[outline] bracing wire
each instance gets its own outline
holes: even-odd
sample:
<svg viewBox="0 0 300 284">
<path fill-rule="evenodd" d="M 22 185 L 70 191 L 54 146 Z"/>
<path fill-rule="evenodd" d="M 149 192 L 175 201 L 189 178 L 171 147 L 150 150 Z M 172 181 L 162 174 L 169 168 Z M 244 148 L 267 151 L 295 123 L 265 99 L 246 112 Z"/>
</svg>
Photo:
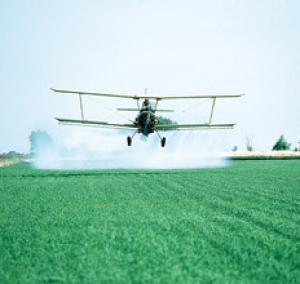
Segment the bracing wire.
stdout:
<svg viewBox="0 0 300 284">
<path fill-rule="evenodd" d="M 181 116 L 188 111 L 201 105 L 210 100 L 212 99 L 205 99 L 198 103 L 188 107 L 178 112 L 177 112 L 170 116 L 171 119 L 174 118 L 175 114 L 176 115 L 176 119 L 177 118 Z"/>
<path fill-rule="evenodd" d="M 130 120 L 127 116 L 120 114 L 122 113 L 117 112 L 116 109 L 112 108 L 109 108 L 104 106 L 100 106 L 101 108 L 106 110 L 110 112 L 112 112 L 117 115 L 123 119 L 133 122 L 131 118 Z"/>
</svg>

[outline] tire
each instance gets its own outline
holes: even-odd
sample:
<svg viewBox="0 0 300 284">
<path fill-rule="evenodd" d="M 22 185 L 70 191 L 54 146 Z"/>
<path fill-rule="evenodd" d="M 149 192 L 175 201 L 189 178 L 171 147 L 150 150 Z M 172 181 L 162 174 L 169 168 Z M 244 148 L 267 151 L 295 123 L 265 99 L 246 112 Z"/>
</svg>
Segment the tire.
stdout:
<svg viewBox="0 0 300 284">
<path fill-rule="evenodd" d="M 166 139 L 164 136 L 161 140 L 161 147 L 165 147 L 166 143 Z"/>
<path fill-rule="evenodd" d="M 127 142 L 128 146 L 131 146 L 132 143 L 132 139 L 129 135 L 127 138 Z"/>
</svg>

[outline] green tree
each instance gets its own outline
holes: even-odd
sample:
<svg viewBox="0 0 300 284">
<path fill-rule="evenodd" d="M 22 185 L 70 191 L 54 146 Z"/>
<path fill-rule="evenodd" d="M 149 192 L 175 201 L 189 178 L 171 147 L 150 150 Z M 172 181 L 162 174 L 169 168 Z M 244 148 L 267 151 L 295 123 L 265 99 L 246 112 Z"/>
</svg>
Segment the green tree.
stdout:
<svg viewBox="0 0 300 284">
<path fill-rule="evenodd" d="M 253 145 L 253 141 L 251 137 L 247 136 L 246 139 L 246 147 L 247 151 L 253 151 L 254 150 Z"/>
<path fill-rule="evenodd" d="M 30 145 L 30 155 L 33 156 L 37 155 L 42 149 L 46 149 L 51 147 L 52 145 L 53 147 L 53 142 L 51 138 L 46 131 L 38 130 L 36 131 L 32 131 L 29 137 Z"/>
<path fill-rule="evenodd" d="M 159 122 L 159 124 L 172 124 L 176 125 L 177 123 L 177 122 L 172 120 L 169 118 L 168 118 L 161 116 L 157 116 L 157 118 Z"/>
<path fill-rule="evenodd" d="M 272 149 L 273 151 L 288 150 L 290 149 L 291 144 L 287 142 L 287 141 L 284 136 L 285 135 L 281 135 L 275 144 Z"/>
</svg>

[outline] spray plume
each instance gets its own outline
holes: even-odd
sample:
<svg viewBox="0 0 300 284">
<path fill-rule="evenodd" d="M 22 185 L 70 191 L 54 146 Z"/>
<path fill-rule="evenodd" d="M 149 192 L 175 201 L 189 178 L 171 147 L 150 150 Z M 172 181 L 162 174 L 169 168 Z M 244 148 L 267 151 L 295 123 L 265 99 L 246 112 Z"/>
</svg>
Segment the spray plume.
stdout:
<svg viewBox="0 0 300 284">
<path fill-rule="evenodd" d="M 34 162 L 34 166 L 38 168 L 49 169 L 100 169 L 133 168 L 169 169 L 182 168 L 192 168 L 221 167 L 226 166 L 227 160 L 220 155 L 217 150 L 221 147 L 216 143 L 215 134 L 206 132 L 170 132 L 166 134 L 167 140 L 167 146 L 161 149 L 158 137 L 154 134 L 147 138 L 140 135 L 136 135 L 133 140 L 133 144 L 130 148 L 126 144 L 126 137 L 129 133 L 125 131 L 117 131 L 93 129 L 83 129 L 77 128 L 66 130 L 62 136 L 57 139 L 60 143 L 54 143 L 50 146 L 40 144 Z"/>
</svg>

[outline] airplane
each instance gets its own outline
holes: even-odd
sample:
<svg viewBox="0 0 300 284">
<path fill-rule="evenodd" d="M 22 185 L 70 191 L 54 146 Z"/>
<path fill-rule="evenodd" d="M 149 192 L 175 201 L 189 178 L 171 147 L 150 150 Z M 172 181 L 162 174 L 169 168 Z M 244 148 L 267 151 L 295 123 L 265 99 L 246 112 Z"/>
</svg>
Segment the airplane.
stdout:
<svg viewBox="0 0 300 284">
<path fill-rule="evenodd" d="M 242 96 L 244 94 L 218 95 L 197 95 L 175 96 L 163 96 L 147 95 L 147 89 L 145 89 L 145 94 L 141 95 L 132 95 L 116 94 L 92 92 L 73 90 L 51 88 L 49 89 L 57 93 L 72 94 L 77 94 L 79 98 L 79 102 L 81 117 L 81 119 L 55 118 L 60 124 L 73 125 L 96 126 L 104 128 L 119 129 L 129 129 L 134 131 L 132 135 L 127 137 L 127 145 L 131 147 L 133 137 L 138 133 L 147 136 L 152 133 L 156 133 L 160 140 L 161 147 L 165 147 L 166 143 L 166 137 L 162 137 L 159 132 L 168 131 L 191 130 L 214 129 L 233 129 L 235 123 L 215 124 L 212 123 L 213 114 L 215 106 L 216 99 L 229 98 L 237 98 Z M 130 99 L 136 100 L 137 106 L 136 108 L 117 108 L 118 111 L 133 111 L 138 113 L 134 121 L 130 123 L 119 124 L 117 123 L 112 123 L 101 121 L 88 120 L 84 119 L 83 102 L 82 96 L 95 96 L 115 98 Z M 176 100 L 178 99 L 211 99 L 212 101 L 211 109 L 208 122 L 200 124 L 161 124 L 156 114 L 159 112 L 172 112 L 175 110 L 163 109 L 158 109 L 158 103 L 163 100 Z"/>
</svg>

